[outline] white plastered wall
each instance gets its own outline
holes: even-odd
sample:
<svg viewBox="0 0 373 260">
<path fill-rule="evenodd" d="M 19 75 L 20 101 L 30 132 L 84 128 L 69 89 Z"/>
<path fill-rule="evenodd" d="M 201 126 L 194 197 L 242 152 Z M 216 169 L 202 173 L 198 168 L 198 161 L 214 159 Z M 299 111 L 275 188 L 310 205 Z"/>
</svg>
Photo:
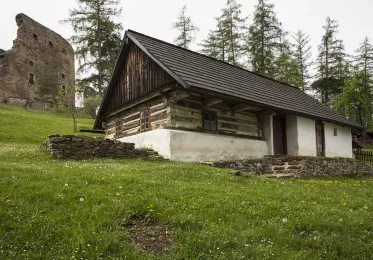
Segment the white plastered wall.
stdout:
<svg viewBox="0 0 373 260">
<path fill-rule="evenodd" d="M 134 143 L 136 149 L 143 148 L 150 148 L 158 152 L 162 156 L 167 159 L 171 159 L 171 138 L 170 134 L 171 134 L 169 130 L 161 129 L 156 129 L 158 130 L 149 131 L 142 133 L 117 139 L 122 142 Z"/>
<path fill-rule="evenodd" d="M 297 126 L 298 138 L 298 145 L 299 149 L 298 151 L 298 155 L 303 156 L 317 156 L 316 137 L 316 121 L 313 119 L 308 118 L 299 116 L 297 116 L 297 120 L 298 124 Z"/>
<path fill-rule="evenodd" d="M 351 128 L 327 122 L 324 122 L 325 142 L 325 157 L 344 157 L 351 158 L 353 157 L 352 148 L 352 139 Z M 335 127 L 337 130 L 337 136 L 334 136 L 334 131 Z"/>
<path fill-rule="evenodd" d="M 200 161 L 209 161 L 232 160 L 242 159 L 261 158 L 268 154 L 268 150 L 266 141 L 227 136 L 212 134 L 202 133 L 171 130 L 171 160 L 182 161 Z"/>
<path fill-rule="evenodd" d="M 293 115 L 286 115 L 286 121 L 287 143 L 288 155 L 299 156 L 317 156 L 316 147 L 316 141 L 315 120 L 309 118 Z"/>
<path fill-rule="evenodd" d="M 267 155 L 272 155 L 274 154 L 273 137 L 273 115 L 275 114 L 269 114 L 267 115 L 266 115 L 259 117 L 259 121 L 262 131 L 262 135 L 267 145 L 267 151 L 268 151 Z"/>
<path fill-rule="evenodd" d="M 156 151 L 165 158 L 175 161 L 195 162 L 210 161 L 233 160 L 242 159 L 261 158 L 268 154 L 268 149 L 266 141 L 219 135 L 213 134 L 174 130 L 162 129 L 156 130 L 118 139 L 123 142 L 130 142 L 135 143 L 136 148 L 151 148 Z"/>
</svg>

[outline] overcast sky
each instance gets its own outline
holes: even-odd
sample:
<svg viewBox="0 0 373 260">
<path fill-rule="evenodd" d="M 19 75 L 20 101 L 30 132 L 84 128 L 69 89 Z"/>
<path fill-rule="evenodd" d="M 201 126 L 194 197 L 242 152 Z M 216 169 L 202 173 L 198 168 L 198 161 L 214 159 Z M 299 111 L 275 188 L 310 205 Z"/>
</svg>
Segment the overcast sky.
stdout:
<svg viewBox="0 0 373 260">
<path fill-rule="evenodd" d="M 352 54 L 366 35 L 373 40 L 373 34 L 371 13 L 373 9 L 373 0 L 270 0 L 275 6 L 275 10 L 285 30 L 292 32 L 301 29 L 311 36 L 314 56 L 317 52 L 317 46 L 320 42 L 326 17 L 329 16 L 339 22 L 339 38 L 343 39 L 347 51 Z M 175 38 L 176 32 L 171 30 L 172 24 L 176 19 L 182 5 L 187 4 L 189 14 L 200 30 L 197 36 L 197 42 L 203 40 L 210 29 L 214 29 L 216 24 L 214 17 L 220 16 L 220 11 L 224 7 L 226 0 L 121 0 L 121 5 L 123 9 L 121 20 L 125 29 L 130 29 L 170 42 Z M 13 0 L 9 1 L 1 0 L 0 29 L 0 48 L 8 50 L 12 47 L 12 42 L 16 37 L 17 27 L 15 21 L 16 13 L 24 13 L 68 39 L 73 33 L 69 25 L 59 23 L 59 21 L 68 17 L 68 11 L 76 6 L 76 0 Z M 257 0 L 236 0 L 243 5 L 242 11 L 244 15 L 252 18 L 253 10 Z M 192 49 L 197 50 L 198 46 L 195 44 Z"/>
</svg>

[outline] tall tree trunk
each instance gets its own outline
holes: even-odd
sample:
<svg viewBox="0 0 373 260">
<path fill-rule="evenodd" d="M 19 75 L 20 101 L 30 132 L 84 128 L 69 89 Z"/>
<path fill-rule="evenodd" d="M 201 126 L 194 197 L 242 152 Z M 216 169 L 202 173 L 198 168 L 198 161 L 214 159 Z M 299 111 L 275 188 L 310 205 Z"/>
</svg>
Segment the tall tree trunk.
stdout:
<svg viewBox="0 0 373 260">
<path fill-rule="evenodd" d="M 100 24 L 101 19 L 101 15 L 100 8 L 101 8 L 100 3 L 97 8 L 98 23 L 97 26 L 97 39 L 99 40 L 98 53 L 98 68 L 97 66 L 98 74 L 98 89 L 99 95 L 103 96 L 103 91 L 102 68 L 102 48 L 101 29 L 101 22 Z"/>
</svg>

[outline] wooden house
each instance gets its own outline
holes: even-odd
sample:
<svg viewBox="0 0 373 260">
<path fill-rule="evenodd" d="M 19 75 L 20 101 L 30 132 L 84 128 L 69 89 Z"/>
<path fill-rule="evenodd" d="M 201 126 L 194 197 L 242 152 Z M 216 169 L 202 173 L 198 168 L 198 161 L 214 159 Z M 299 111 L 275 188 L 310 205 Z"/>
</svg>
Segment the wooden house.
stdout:
<svg viewBox="0 0 373 260">
<path fill-rule="evenodd" d="M 352 140 L 351 129 L 360 127 L 297 88 L 229 64 L 133 31 L 127 30 L 107 91 L 99 110 L 95 125 L 95 129 L 105 129 L 107 137 L 125 142 L 134 142 L 138 148 L 145 147 L 152 148 L 167 159 L 183 161 L 210 161 L 257 158 L 267 155 L 285 154 L 289 155 L 343 157 L 352 157 Z"/>
</svg>

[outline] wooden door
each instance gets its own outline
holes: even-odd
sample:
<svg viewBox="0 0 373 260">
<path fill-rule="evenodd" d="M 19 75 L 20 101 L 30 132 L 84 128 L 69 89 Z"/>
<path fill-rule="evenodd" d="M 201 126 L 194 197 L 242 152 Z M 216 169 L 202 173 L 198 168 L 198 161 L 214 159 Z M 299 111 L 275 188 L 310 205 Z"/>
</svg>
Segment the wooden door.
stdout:
<svg viewBox="0 0 373 260">
<path fill-rule="evenodd" d="M 321 157 L 324 156 L 325 156 L 325 141 L 324 126 L 322 123 L 318 123 L 317 121 L 316 126 L 316 146 L 317 156 Z"/>
<path fill-rule="evenodd" d="M 274 150 L 274 154 L 277 155 L 286 155 L 287 153 L 287 148 L 286 127 L 286 120 L 284 116 L 281 115 L 277 115 L 273 117 L 273 132 Z"/>
</svg>

